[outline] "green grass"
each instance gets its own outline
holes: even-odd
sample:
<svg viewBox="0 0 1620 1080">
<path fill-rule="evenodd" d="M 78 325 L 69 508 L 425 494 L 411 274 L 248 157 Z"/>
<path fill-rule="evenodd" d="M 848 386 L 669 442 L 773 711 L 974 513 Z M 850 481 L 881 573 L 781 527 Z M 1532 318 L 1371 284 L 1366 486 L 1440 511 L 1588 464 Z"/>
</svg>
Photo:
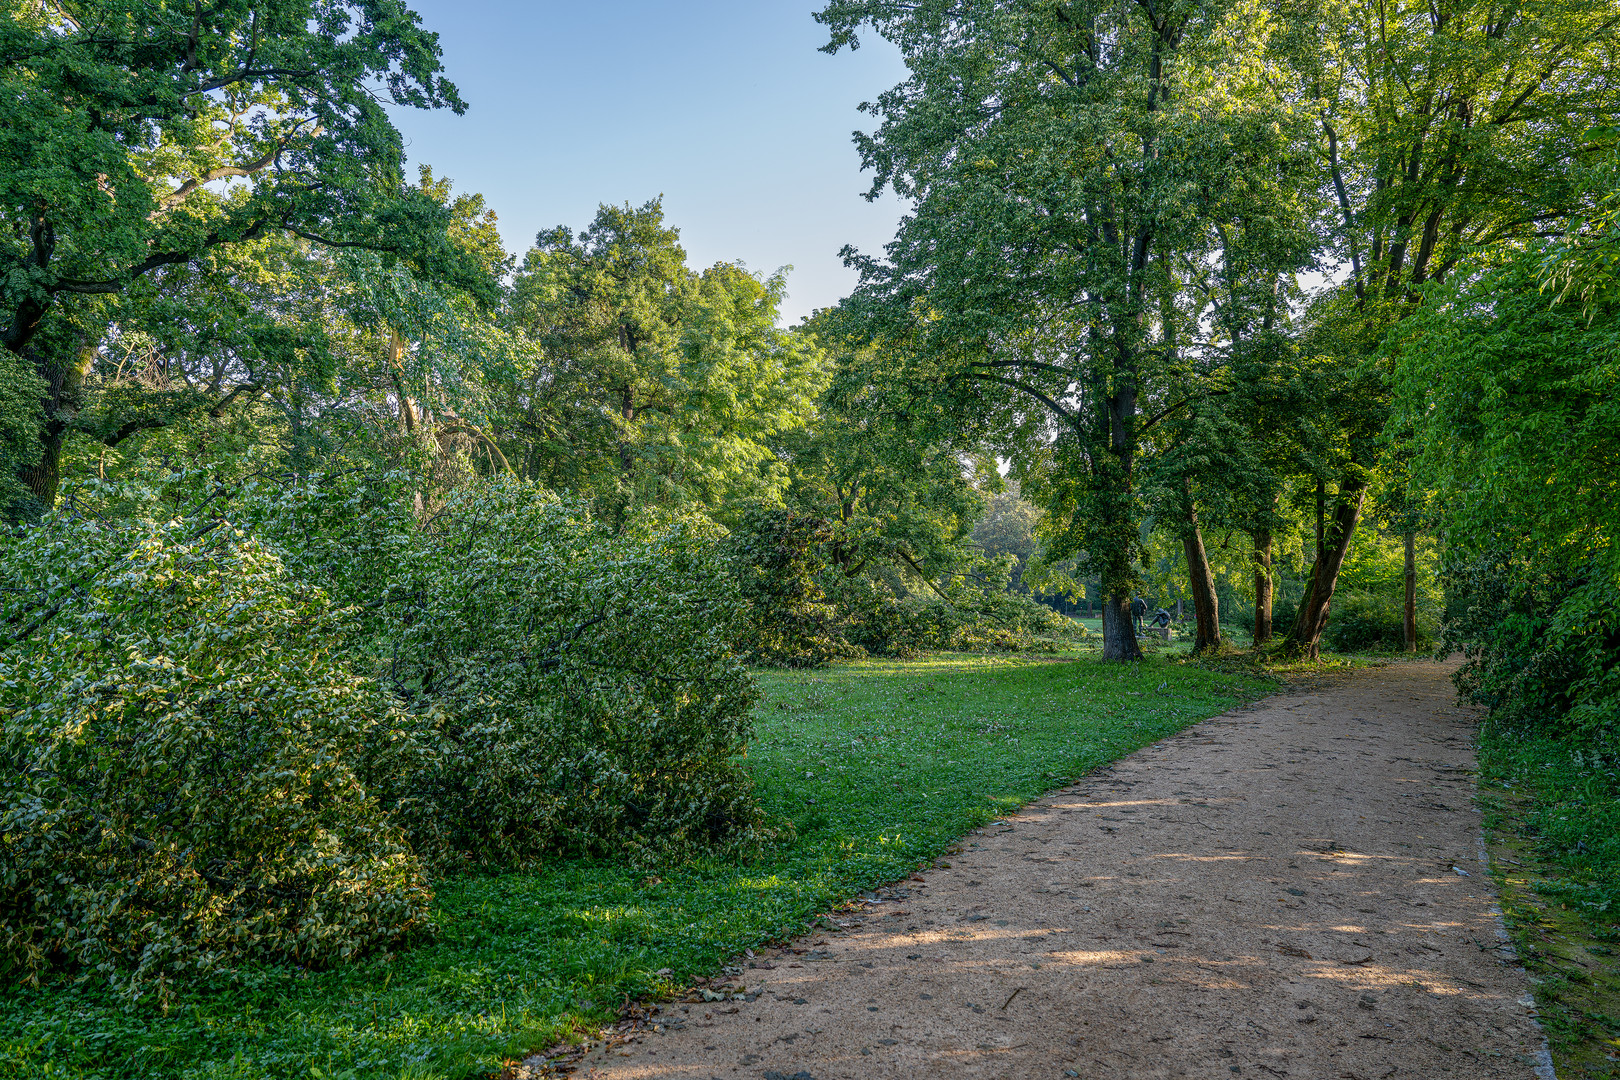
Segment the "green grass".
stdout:
<svg viewBox="0 0 1620 1080">
<path fill-rule="evenodd" d="M 907 662 L 868 661 L 814 672 L 760 672 L 765 695 L 749 762 L 768 813 L 795 823 L 798 839 L 752 864 L 697 863 L 651 870 L 607 862 L 564 861 L 538 873 L 462 879 L 439 885 L 438 939 L 388 957 L 332 972 L 271 971 L 171 997 L 167 1010 L 125 1010 L 105 990 L 63 982 L 36 990 L 11 988 L 0 1003 L 0 1077 L 305 1078 L 319 1077 L 459 1080 L 496 1073 L 502 1062 L 607 1020 L 622 998 L 669 992 L 750 946 L 787 936 L 863 889 L 900 877 L 944 851 L 962 833 L 1129 752 L 1270 688 L 1244 673 L 1213 671 L 1153 657 L 1136 666 L 1104 666 L 1095 659 L 938 655 Z"/>
<path fill-rule="evenodd" d="M 1480 742 L 1482 794 L 1493 869 L 1501 887 L 1504 914 L 1524 962 L 1535 981 L 1538 1006 L 1560 1076 L 1572 1080 L 1620 1079 L 1620 759 L 1613 753 L 1543 737 L 1520 737 L 1483 725 Z"/>
</svg>

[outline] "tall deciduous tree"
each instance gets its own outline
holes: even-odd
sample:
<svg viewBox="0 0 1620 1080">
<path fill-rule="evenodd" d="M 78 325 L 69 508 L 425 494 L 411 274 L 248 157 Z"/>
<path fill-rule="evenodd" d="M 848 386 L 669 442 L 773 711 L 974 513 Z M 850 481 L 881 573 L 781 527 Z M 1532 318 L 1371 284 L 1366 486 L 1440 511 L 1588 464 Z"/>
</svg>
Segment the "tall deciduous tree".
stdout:
<svg viewBox="0 0 1620 1080">
<path fill-rule="evenodd" d="M 378 252 L 324 247 L 297 236 L 279 233 L 208 250 L 186 263 L 160 268 L 130 284 L 85 376 L 61 465 L 65 479 L 86 471 L 111 479 L 156 459 L 211 461 L 221 479 L 270 468 L 298 473 L 337 467 L 337 459 L 379 462 L 411 457 L 434 474 L 466 473 L 466 457 L 498 470 L 501 451 L 486 432 L 486 378 L 505 369 L 524 345 L 496 327 L 490 308 L 462 290 L 424 279 L 401 261 L 389 266 Z M 449 239 L 491 280 L 510 267 L 490 213 L 477 195 L 452 196 L 449 183 L 423 168 L 420 189 L 450 212 Z"/>
<path fill-rule="evenodd" d="M 1023 489 L 1047 510 L 1048 558 L 1078 557 L 1103 582 L 1105 659 L 1130 660 L 1140 655 L 1127 609 L 1138 580 L 1138 461 L 1144 435 L 1199 392 L 1183 375 L 1209 327 L 1186 317 L 1190 274 L 1210 266 L 1222 247 L 1209 210 L 1245 199 L 1283 220 L 1303 210 L 1279 163 L 1294 153 L 1296 117 L 1273 91 L 1272 22 L 1257 4 L 1135 3 L 961 4 L 938 0 L 897 6 L 884 0 L 836 0 L 816 17 L 832 30 L 828 51 L 855 46 L 864 23 L 900 47 L 911 76 L 868 108 L 881 120 L 877 132 L 857 139 L 876 194 L 889 187 L 913 203 L 883 261 L 850 253 L 863 281 L 848 307 L 879 335 L 908 344 L 915 359 L 900 375 L 920 393 L 951 401 L 951 423 L 1002 434 L 1027 481 Z"/>
<path fill-rule="evenodd" d="M 802 331 L 816 334 L 835 359 L 835 374 L 811 424 L 777 443 L 793 474 L 786 499 L 796 510 L 835 522 L 839 530 L 828 554 L 839 574 L 852 578 L 862 574 L 897 574 L 915 585 L 935 588 L 977 561 L 967 538 L 985 509 L 984 495 L 974 481 L 989 466 L 965 440 L 943 436 L 929 417 L 907 416 L 886 373 L 897 359 L 882 346 L 857 347 L 843 339 L 837 312 L 822 312 L 807 322 Z"/>
<path fill-rule="evenodd" d="M 565 226 L 542 233 L 517 274 L 508 322 L 538 347 L 534 365 L 507 383 L 504 428 L 529 473 L 560 489 L 591 494 L 617 510 L 649 505 L 699 505 L 718 512 L 749 497 L 779 497 L 788 477 L 770 444 L 774 436 L 805 424 L 828 380 L 827 364 L 812 335 L 789 333 L 775 325 L 786 282 L 780 274 L 763 280 L 737 265 L 721 263 L 699 273 L 688 268 L 677 230 L 665 223 L 658 199 L 637 208 L 602 206 L 592 224 L 577 236 Z"/>
<path fill-rule="evenodd" d="M 330 246 L 365 247 L 408 256 L 427 273 L 476 280 L 476 270 L 446 238 L 447 208 L 403 184 L 401 139 L 386 117 L 385 103 L 463 110 L 455 88 L 441 77 L 438 44 L 401 0 L 204 0 L 185 5 L 149 0 L 9 0 L 0 11 L 0 216 L 0 346 L 25 360 L 45 385 L 36 452 L 20 472 L 34 499 L 47 507 L 55 498 L 63 446 L 83 407 L 84 379 L 133 285 L 162 268 L 186 265 L 206 253 L 279 233 Z"/>
<path fill-rule="evenodd" d="M 1316 147 L 1326 187 L 1339 211 L 1331 250 L 1349 269 L 1344 291 L 1331 299 L 1322 321 L 1329 330 L 1323 350 L 1347 366 L 1342 384 L 1368 383 L 1344 399 L 1356 403 L 1344 419 L 1353 432 L 1336 484 L 1325 493 L 1323 543 L 1287 644 L 1313 656 L 1327 619 L 1334 588 L 1367 494 L 1388 396 L 1362 367 L 1391 326 L 1413 310 L 1425 282 L 1443 280 L 1470 249 L 1551 231 L 1586 204 L 1575 155 L 1584 130 L 1611 117 L 1620 99 L 1615 40 L 1620 14 L 1611 0 L 1549 0 L 1496 7 L 1459 0 L 1388 0 L 1372 4 L 1307 3 L 1287 8 L 1302 36 L 1295 52 L 1303 95 L 1318 116 Z"/>
</svg>

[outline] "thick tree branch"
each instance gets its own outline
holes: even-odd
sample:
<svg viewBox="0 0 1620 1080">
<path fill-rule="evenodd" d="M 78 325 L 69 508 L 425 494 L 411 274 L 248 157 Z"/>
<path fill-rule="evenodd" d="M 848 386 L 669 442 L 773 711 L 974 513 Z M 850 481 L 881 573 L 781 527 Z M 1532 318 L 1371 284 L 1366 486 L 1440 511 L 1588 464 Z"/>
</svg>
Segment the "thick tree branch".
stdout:
<svg viewBox="0 0 1620 1080">
<path fill-rule="evenodd" d="M 1046 394 L 1022 384 L 1015 380 L 993 375 L 970 372 L 961 372 L 948 377 L 951 382 L 962 378 L 993 382 L 1016 389 L 1039 401 L 1050 410 L 1072 426 L 1078 426 L 1078 417 Z"/>
</svg>

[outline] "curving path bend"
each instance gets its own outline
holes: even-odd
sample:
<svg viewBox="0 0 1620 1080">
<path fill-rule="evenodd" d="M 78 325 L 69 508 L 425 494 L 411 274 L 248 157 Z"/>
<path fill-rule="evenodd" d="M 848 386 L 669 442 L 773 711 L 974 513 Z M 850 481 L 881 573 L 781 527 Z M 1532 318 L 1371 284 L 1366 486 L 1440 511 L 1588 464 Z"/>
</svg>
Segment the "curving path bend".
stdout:
<svg viewBox="0 0 1620 1080">
<path fill-rule="evenodd" d="M 1282 694 L 1191 727 L 967 837 L 947 865 L 876 895 L 842 932 L 819 934 L 740 963 L 748 1001 L 666 1004 L 641 1035 L 598 1047 L 575 1064 L 573 1076 L 599 1080 L 878 1080 L 882 1078 L 1269 1078 L 1377 1080 L 1396 1077 L 1553 1078 L 1525 976 L 1506 946 L 1480 839 L 1470 718 L 1454 706 L 1448 665 L 1410 663 L 1357 673 L 1331 685 Z"/>
</svg>

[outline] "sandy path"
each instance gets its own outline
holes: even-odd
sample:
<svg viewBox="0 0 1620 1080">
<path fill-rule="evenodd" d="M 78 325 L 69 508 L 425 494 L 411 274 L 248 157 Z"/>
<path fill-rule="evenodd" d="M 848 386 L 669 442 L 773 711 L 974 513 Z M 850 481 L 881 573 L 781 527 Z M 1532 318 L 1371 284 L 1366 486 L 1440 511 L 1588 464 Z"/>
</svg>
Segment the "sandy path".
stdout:
<svg viewBox="0 0 1620 1080">
<path fill-rule="evenodd" d="M 1040 1078 L 1275 1077 L 1380 1080 L 1387 1077 L 1550 1078 L 1523 973 L 1502 953 L 1492 885 L 1479 863 L 1479 819 L 1473 803 L 1471 727 L 1455 708 L 1446 666 L 1409 664 L 1358 674 L 1335 685 L 1273 698 L 1197 725 L 967 837 L 951 864 L 881 894 L 842 932 L 812 936 L 744 964 L 749 1001 L 663 1006 L 660 1032 L 592 1052 L 574 1074 L 597 1080 L 734 1077 L 793 1080 L 951 1077 Z"/>
</svg>

